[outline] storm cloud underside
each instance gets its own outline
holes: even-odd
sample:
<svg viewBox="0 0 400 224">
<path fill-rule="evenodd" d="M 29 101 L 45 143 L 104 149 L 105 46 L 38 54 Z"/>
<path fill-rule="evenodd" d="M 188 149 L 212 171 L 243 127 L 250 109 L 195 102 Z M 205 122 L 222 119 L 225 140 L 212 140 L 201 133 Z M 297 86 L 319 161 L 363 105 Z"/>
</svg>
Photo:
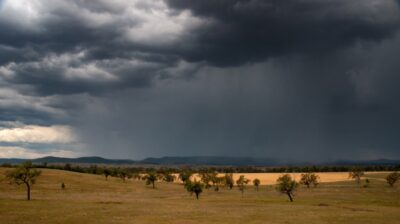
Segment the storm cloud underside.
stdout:
<svg viewBox="0 0 400 224">
<path fill-rule="evenodd" d="M 268 157 L 303 160 L 399 158 L 400 109 L 398 88 L 400 65 L 400 6 L 398 1 L 369 0 L 361 2 L 342 0 L 295 0 L 267 1 L 249 0 L 195 1 L 174 0 L 132 1 L 87 1 L 83 0 L 31 1 L 8 0 L 0 2 L 0 126 L 8 133 L 19 128 L 36 127 L 66 127 L 75 135 L 66 142 L 38 142 L 34 138 L 29 142 L 0 142 L 0 150 L 24 153 L 34 156 L 38 153 L 57 155 L 98 155 L 113 158 L 127 158 L 138 159 L 150 156 L 187 155 L 223 155 Z"/>
</svg>

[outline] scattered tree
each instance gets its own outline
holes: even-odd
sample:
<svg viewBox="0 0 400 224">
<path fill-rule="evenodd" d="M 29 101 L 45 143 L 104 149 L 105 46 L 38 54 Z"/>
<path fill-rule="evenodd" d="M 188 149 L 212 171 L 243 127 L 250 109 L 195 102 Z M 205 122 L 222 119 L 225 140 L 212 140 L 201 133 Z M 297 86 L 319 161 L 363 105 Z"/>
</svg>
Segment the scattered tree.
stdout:
<svg viewBox="0 0 400 224">
<path fill-rule="evenodd" d="M 277 180 L 277 184 L 276 189 L 281 193 L 286 194 L 289 198 L 290 201 L 293 202 L 294 192 L 298 186 L 298 183 L 294 180 L 293 180 L 289 174 L 287 174 L 280 176 Z"/>
<path fill-rule="evenodd" d="M 223 182 L 224 178 L 223 177 L 219 177 L 217 172 L 214 172 L 211 177 L 211 181 L 212 185 L 213 186 L 215 191 L 219 191 L 219 187 Z"/>
<path fill-rule="evenodd" d="M 64 165 L 64 170 L 71 171 L 72 171 L 72 167 L 71 164 L 67 163 Z"/>
<path fill-rule="evenodd" d="M 6 175 L 7 179 L 8 179 L 18 185 L 23 184 L 25 184 L 27 191 L 27 200 L 30 200 L 30 194 L 31 186 L 35 183 L 37 178 L 40 176 L 41 172 L 33 167 L 32 162 L 28 161 L 18 167 L 12 170 L 7 172 Z"/>
<path fill-rule="evenodd" d="M 61 189 L 64 190 L 66 186 L 65 185 L 63 181 L 61 184 Z"/>
<path fill-rule="evenodd" d="M 357 184 L 360 184 L 361 177 L 364 176 L 364 172 L 359 168 L 356 167 L 352 169 L 349 173 L 349 177 L 356 180 Z"/>
<path fill-rule="evenodd" d="M 389 174 L 386 178 L 386 180 L 390 187 L 393 187 L 395 184 L 400 178 L 400 173 L 396 172 L 393 172 Z"/>
<path fill-rule="evenodd" d="M 319 176 L 313 173 L 303 173 L 305 174 L 301 174 L 301 177 L 300 184 L 306 185 L 308 189 L 312 184 L 315 188 L 319 183 Z"/>
<path fill-rule="evenodd" d="M 212 186 L 211 184 L 212 180 L 214 177 L 215 175 L 215 178 L 217 174 L 213 172 L 208 172 L 208 170 L 204 170 L 204 171 L 199 172 L 200 179 L 201 181 L 204 185 L 206 189 L 210 188 Z"/>
<path fill-rule="evenodd" d="M 218 173 L 216 171 L 207 169 L 207 170 L 200 172 L 199 175 L 201 179 L 201 180 L 204 184 L 206 189 L 213 187 L 215 191 L 219 191 L 219 186 L 223 181 L 224 178 L 222 177 L 218 177 Z"/>
<path fill-rule="evenodd" d="M 236 182 L 237 185 L 239 190 L 240 190 L 242 194 L 242 198 L 243 196 L 246 184 L 248 184 L 250 180 L 244 177 L 246 176 L 243 175 L 242 174 Z"/>
<path fill-rule="evenodd" d="M 146 180 L 146 185 L 152 185 L 153 190 L 155 187 L 155 183 L 158 179 L 158 175 L 154 172 L 150 172 L 144 176 L 144 180 Z"/>
<path fill-rule="evenodd" d="M 258 191 L 259 190 L 259 186 L 261 182 L 259 182 L 261 181 L 257 178 L 253 180 L 253 185 L 254 185 L 256 190 Z"/>
<path fill-rule="evenodd" d="M 199 199 L 199 195 L 202 193 L 204 186 L 205 185 L 200 182 L 195 180 L 193 181 L 187 180 L 185 183 L 185 187 L 187 191 L 191 194 L 195 193 L 197 201 Z"/>
<path fill-rule="evenodd" d="M 108 176 L 112 175 L 112 171 L 108 168 L 105 168 L 103 171 L 103 175 L 104 175 L 106 180 L 108 180 Z"/>
<path fill-rule="evenodd" d="M 117 176 L 122 179 L 123 182 L 126 182 L 126 179 L 128 179 L 132 178 L 132 175 L 128 170 L 124 169 L 119 169 L 117 172 Z"/>
</svg>

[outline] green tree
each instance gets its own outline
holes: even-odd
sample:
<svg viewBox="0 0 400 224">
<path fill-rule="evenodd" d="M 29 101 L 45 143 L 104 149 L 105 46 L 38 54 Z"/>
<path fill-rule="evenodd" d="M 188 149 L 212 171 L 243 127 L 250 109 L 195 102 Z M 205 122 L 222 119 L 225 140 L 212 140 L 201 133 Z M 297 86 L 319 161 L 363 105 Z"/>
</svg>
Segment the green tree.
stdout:
<svg viewBox="0 0 400 224">
<path fill-rule="evenodd" d="M 200 182 L 195 180 L 193 181 L 188 180 L 185 182 L 185 186 L 186 190 L 192 194 L 194 193 L 196 196 L 197 201 L 199 199 L 199 195 L 203 192 L 204 184 Z"/>
<path fill-rule="evenodd" d="M 386 180 L 390 187 L 393 187 L 395 184 L 400 178 L 400 174 L 397 172 L 393 172 L 389 174 L 386 178 Z"/>
<path fill-rule="evenodd" d="M 261 182 L 258 178 L 257 178 L 253 180 L 253 184 L 258 192 L 259 189 L 259 186 Z"/>
<path fill-rule="evenodd" d="M 32 162 L 28 161 L 22 164 L 18 167 L 14 169 L 7 172 L 6 174 L 6 178 L 15 183 L 18 185 L 25 184 L 27 191 L 27 200 L 30 200 L 31 196 L 30 195 L 31 187 L 34 183 L 35 185 L 36 179 L 40 176 L 41 172 L 41 171 L 33 167 Z"/>
<path fill-rule="evenodd" d="M 147 173 L 144 177 L 145 182 L 146 180 L 146 185 L 152 185 L 153 190 L 155 187 L 155 182 L 157 181 L 159 177 L 158 176 L 155 172 L 151 172 Z"/>
<path fill-rule="evenodd" d="M 300 184 L 306 185 L 308 189 L 312 184 L 315 188 L 319 183 L 319 176 L 313 173 L 303 173 L 305 174 L 301 174 L 301 177 Z"/>
<path fill-rule="evenodd" d="M 116 172 L 118 177 L 122 179 L 123 182 L 126 182 L 126 179 L 128 179 L 132 178 L 132 175 L 128 170 L 124 169 L 118 169 Z"/>
<path fill-rule="evenodd" d="M 215 191 L 217 191 L 219 190 L 219 186 L 223 179 L 224 178 L 218 177 L 218 172 L 208 169 L 205 170 L 199 173 L 201 180 L 204 184 L 206 189 L 213 187 Z"/>
<path fill-rule="evenodd" d="M 210 180 L 215 191 L 218 191 L 219 190 L 219 186 L 222 180 L 222 178 L 218 177 L 218 173 L 217 172 L 214 172 L 210 173 Z"/>
<path fill-rule="evenodd" d="M 277 184 L 276 189 L 281 193 L 286 194 L 289 198 L 290 201 L 293 202 L 294 192 L 298 186 L 298 183 L 294 180 L 293 180 L 289 174 L 287 174 L 280 176 L 277 180 Z"/>
<path fill-rule="evenodd" d="M 208 170 L 204 170 L 204 171 L 199 172 L 199 174 L 198 174 L 202 183 L 203 183 L 206 189 L 210 188 L 212 185 L 211 186 L 211 181 L 213 177 L 213 173 L 209 173 Z"/>
<path fill-rule="evenodd" d="M 358 185 L 359 184 L 360 184 L 361 177 L 364 176 L 364 172 L 359 168 L 355 167 L 356 168 L 352 168 L 352 169 L 349 173 L 349 178 L 355 179 Z"/>
<path fill-rule="evenodd" d="M 103 171 L 103 175 L 104 175 L 106 180 L 108 180 L 108 175 L 109 177 L 112 173 L 112 171 L 108 168 L 104 168 Z"/>
<path fill-rule="evenodd" d="M 245 190 L 246 183 L 247 184 L 248 184 L 250 180 L 244 177 L 246 176 L 243 175 L 242 174 L 236 182 L 237 185 L 239 190 L 241 191 L 242 196 L 242 198 Z"/>
</svg>

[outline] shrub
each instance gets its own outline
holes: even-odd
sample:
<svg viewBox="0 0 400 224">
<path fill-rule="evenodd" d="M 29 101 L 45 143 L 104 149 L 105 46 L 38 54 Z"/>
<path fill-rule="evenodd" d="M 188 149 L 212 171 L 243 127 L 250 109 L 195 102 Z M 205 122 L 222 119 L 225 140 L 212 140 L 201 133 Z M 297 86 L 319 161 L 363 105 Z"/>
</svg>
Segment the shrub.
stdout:
<svg viewBox="0 0 400 224">
<path fill-rule="evenodd" d="M 393 187 L 395 184 L 400 178 L 400 174 L 397 172 L 393 172 L 389 174 L 386 178 L 386 180 L 390 187 Z"/>
</svg>

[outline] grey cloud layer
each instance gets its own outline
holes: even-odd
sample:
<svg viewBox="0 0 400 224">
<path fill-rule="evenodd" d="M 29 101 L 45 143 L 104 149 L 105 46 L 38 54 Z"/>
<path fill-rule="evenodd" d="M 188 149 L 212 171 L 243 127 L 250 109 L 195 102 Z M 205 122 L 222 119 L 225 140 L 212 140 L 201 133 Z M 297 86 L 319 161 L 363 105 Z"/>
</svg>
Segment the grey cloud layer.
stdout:
<svg viewBox="0 0 400 224">
<path fill-rule="evenodd" d="M 175 0 L 133 1 L 79 0 L 29 1 L 30 11 L 17 0 L 0 2 L 0 121 L 18 121 L 29 124 L 65 124 L 75 127 L 88 153 L 115 157 L 135 157 L 192 154 L 223 154 L 269 156 L 281 157 L 288 155 L 299 158 L 305 153 L 313 153 L 318 158 L 353 156 L 400 156 L 398 150 L 400 144 L 394 135 L 400 131 L 398 88 L 400 67 L 396 59 L 400 57 L 400 9 L 398 1 L 367 0 L 363 2 L 342 0 L 227 0 L 217 1 L 211 0 L 195 1 Z"/>
<path fill-rule="evenodd" d="M 292 0 L 274 1 L 242 0 L 204 1 L 167 0 L 170 5 L 178 10 L 189 9 L 197 16 L 208 19 L 209 23 L 194 30 L 193 43 L 189 43 L 191 50 L 184 55 L 190 60 L 204 60 L 217 65 L 235 65 L 251 61 L 260 61 L 270 57 L 294 53 L 311 53 L 319 55 L 328 54 L 341 48 L 350 46 L 356 42 L 363 41 L 379 41 L 396 33 L 400 23 L 399 8 L 395 1 L 365 1 L 361 2 L 342 0 L 308 0 L 304 1 Z"/>
</svg>

